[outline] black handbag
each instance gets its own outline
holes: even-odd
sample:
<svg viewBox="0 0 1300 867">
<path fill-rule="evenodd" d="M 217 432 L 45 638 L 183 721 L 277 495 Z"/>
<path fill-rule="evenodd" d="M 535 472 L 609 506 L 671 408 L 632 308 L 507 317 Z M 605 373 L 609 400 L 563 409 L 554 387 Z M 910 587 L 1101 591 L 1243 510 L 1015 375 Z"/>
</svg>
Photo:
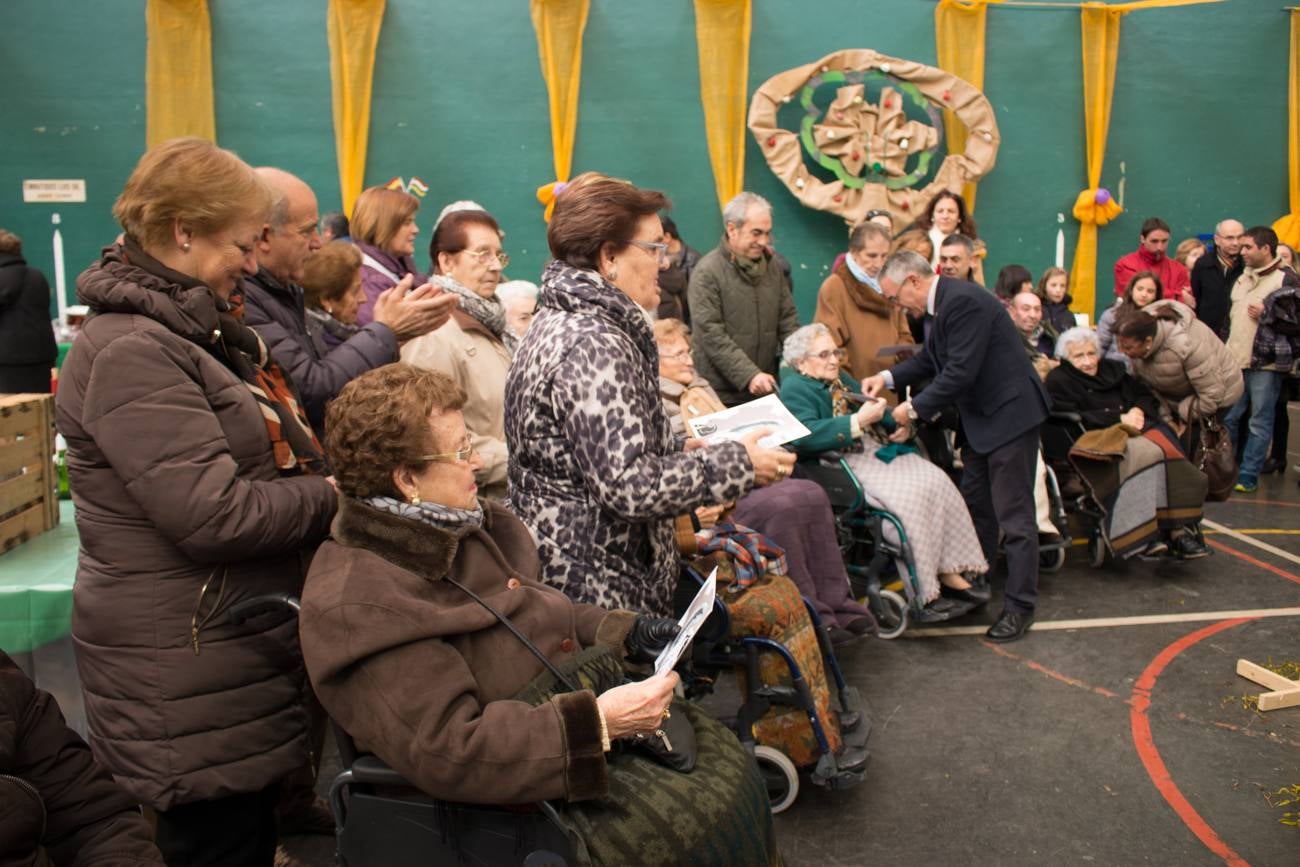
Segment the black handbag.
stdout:
<svg viewBox="0 0 1300 867">
<path fill-rule="evenodd" d="M 622 675 L 622 666 L 611 649 L 603 648 L 590 648 L 571 661 L 567 671 L 554 663 L 503 614 L 476 593 L 447 575 L 445 580 L 465 593 L 493 615 L 542 663 L 546 670 L 516 697 L 536 705 L 548 700 L 553 694 L 591 689 L 597 694 L 627 681 Z M 652 734 L 639 733 L 634 737 L 617 743 L 635 748 L 672 770 L 690 774 L 697 762 L 697 747 L 694 728 L 683 706 L 684 701 L 675 696 L 669 704 L 668 715 L 660 721 L 660 728 Z"/>
<path fill-rule="evenodd" d="M 1238 466 L 1228 430 L 1214 417 L 1201 421 L 1199 436 L 1194 444 L 1192 462 L 1208 479 L 1207 501 L 1225 502 L 1230 497 L 1238 477 Z"/>
</svg>

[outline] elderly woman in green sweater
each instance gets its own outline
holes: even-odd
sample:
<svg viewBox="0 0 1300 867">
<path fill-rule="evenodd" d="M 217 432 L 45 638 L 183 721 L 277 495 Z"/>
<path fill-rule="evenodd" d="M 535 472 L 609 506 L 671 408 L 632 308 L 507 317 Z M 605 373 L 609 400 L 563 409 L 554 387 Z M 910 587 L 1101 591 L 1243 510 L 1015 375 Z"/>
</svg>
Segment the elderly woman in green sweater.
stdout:
<svg viewBox="0 0 1300 867">
<path fill-rule="evenodd" d="M 946 474 L 919 454 L 915 446 L 894 436 L 895 424 L 883 400 L 869 400 L 855 407 L 854 394 L 861 386 L 840 369 L 841 355 L 829 330 L 819 323 L 798 328 L 784 343 L 781 400 L 811 432 L 790 444 L 803 460 L 833 450 L 841 452 L 872 504 L 887 509 L 901 520 L 912 549 L 923 610 L 918 618 L 923 622 L 943 621 L 966 613 L 991 598 L 987 584 L 981 577 L 989 570 L 964 501 Z"/>
</svg>

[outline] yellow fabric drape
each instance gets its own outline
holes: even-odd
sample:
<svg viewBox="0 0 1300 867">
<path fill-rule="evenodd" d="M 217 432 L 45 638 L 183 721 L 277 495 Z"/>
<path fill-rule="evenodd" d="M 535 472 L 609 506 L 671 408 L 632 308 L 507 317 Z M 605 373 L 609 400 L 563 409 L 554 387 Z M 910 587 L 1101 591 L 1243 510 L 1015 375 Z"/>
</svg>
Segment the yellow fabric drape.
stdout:
<svg viewBox="0 0 1300 867">
<path fill-rule="evenodd" d="M 1122 15 L 1134 10 L 1218 2 L 1222 0 L 1139 0 L 1130 3 L 1110 5 L 1097 2 L 1081 4 L 1083 74 L 1088 188 L 1078 194 L 1072 213 L 1081 224 L 1070 274 L 1070 287 L 1075 309 L 1093 316 L 1095 312 L 1096 288 L 1097 227 L 1111 221 L 1122 212 L 1118 204 L 1100 186 L 1113 94 Z"/>
<path fill-rule="evenodd" d="M 982 92 L 984 85 L 986 17 L 988 2 L 1000 2 L 1000 0 L 940 0 L 935 9 L 935 37 L 938 66 L 968 82 Z M 957 154 L 964 153 L 969 130 L 951 111 L 944 111 L 947 152 Z M 972 182 L 963 187 L 962 194 L 969 209 L 973 211 L 975 206 L 976 184 Z"/>
<path fill-rule="evenodd" d="M 582 41 L 591 0 L 530 0 L 530 11 L 537 36 L 542 74 L 548 91 L 555 180 L 538 188 L 537 199 L 546 206 L 544 218 L 549 222 L 553 210 L 557 185 L 569 180 L 575 140 L 582 54 Z"/>
<path fill-rule="evenodd" d="M 387 0 L 330 0 L 327 14 L 333 117 L 341 196 L 344 213 L 350 216 L 356 199 L 363 188 L 366 163 L 374 65 L 377 45 Z"/>
<path fill-rule="evenodd" d="M 701 95 L 709 154 L 720 208 L 743 190 L 744 174 L 748 60 L 751 29 L 751 0 L 695 0 L 696 29 Z"/>
<path fill-rule="evenodd" d="M 211 27 L 207 0 L 148 0 L 146 10 L 147 51 L 146 58 L 146 146 L 151 147 L 168 139 L 180 136 L 194 136 L 216 142 L 211 53 Z"/>
<path fill-rule="evenodd" d="M 1300 247 L 1300 140 L 1300 61 L 1300 11 L 1292 10 L 1290 16 L 1290 37 L 1288 79 L 1288 117 L 1289 121 L 1288 150 L 1289 204 L 1290 213 L 1278 219 L 1273 225 L 1280 241 L 1295 248 Z"/>
</svg>

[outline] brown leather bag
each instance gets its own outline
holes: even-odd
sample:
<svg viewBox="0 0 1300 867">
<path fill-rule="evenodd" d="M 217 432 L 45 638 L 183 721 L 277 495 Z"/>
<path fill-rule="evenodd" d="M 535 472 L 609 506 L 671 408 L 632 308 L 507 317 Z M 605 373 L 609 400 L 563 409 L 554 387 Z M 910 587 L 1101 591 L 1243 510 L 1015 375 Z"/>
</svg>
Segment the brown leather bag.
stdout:
<svg viewBox="0 0 1300 867">
<path fill-rule="evenodd" d="M 1207 476 L 1208 484 L 1207 501 L 1225 502 L 1230 497 L 1238 477 L 1238 467 L 1228 430 L 1215 418 L 1201 420 L 1199 436 L 1193 445 L 1192 463 Z"/>
</svg>

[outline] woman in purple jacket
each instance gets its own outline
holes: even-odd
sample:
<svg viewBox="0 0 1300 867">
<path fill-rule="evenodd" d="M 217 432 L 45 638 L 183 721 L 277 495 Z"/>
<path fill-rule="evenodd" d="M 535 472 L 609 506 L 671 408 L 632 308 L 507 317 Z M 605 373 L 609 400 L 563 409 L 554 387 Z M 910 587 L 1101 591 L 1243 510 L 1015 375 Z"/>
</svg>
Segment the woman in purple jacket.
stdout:
<svg viewBox="0 0 1300 867">
<path fill-rule="evenodd" d="M 405 192 L 381 187 L 372 187 L 363 191 L 356 200 L 351 219 L 352 238 L 362 255 L 362 287 L 366 297 L 357 311 L 356 325 L 361 327 L 372 321 L 374 304 L 380 293 L 409 277 L 411 288 L 424 284 L 427 277 L 418 271 L 414 260 L 415 240 L 419 233 L 415 218 L 420 205 L 417 198 Z"/>
</svg>

